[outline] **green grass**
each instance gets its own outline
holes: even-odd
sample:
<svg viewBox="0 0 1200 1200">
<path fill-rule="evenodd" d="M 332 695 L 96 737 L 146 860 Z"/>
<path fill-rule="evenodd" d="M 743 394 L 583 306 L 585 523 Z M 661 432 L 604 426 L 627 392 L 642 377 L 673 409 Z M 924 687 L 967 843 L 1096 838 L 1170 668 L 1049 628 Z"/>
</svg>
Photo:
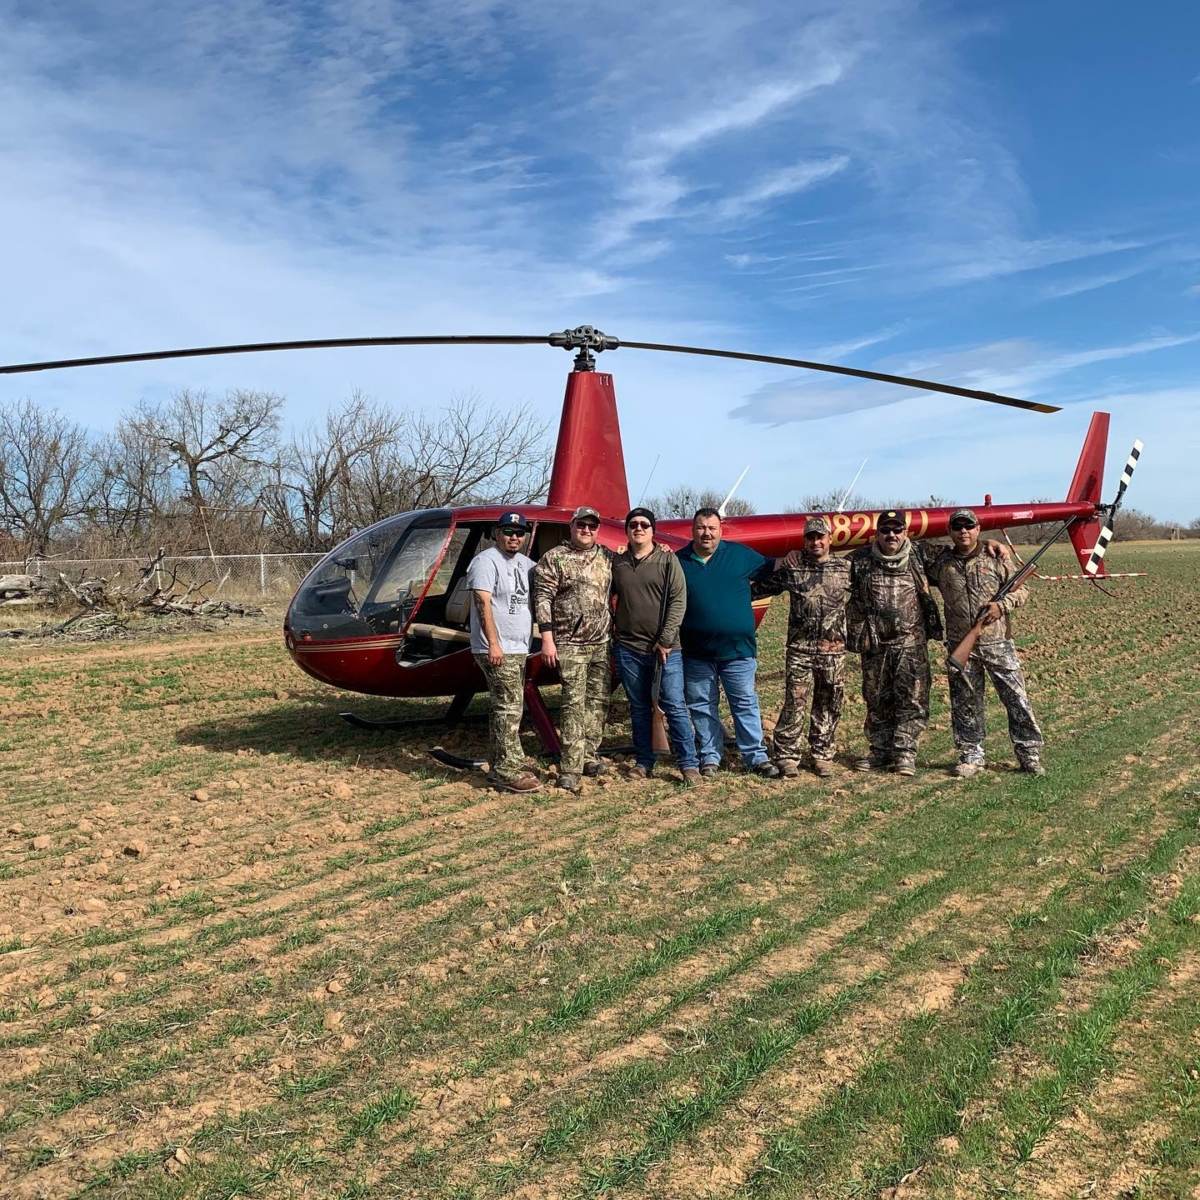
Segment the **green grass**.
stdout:
<svg viewBox="0 0 1200 1200">
<path fill-rule="evenodd" d="M 685 1172 L 734 1148 L 762 1145 L 743 1165 L 742 1195 L 878 1195 L 906 1176 L 924 1195 L 1033 1193 L 1048 1152 L 1119 1158 L 1141 1128 L 1154 1129 L 1138 1160 L 1152 1194 L 1179 1195 L 1199 1162 L 1195 1000 L 1169 981 L 1196 950 L 1195 836 L 1200 770 L 1193 667 L 1200 649 L 1200 557 L 1146 551 L 1152 578 L 1124 586 L 1117 601 L 1047 584 L 1018 621 L 1031 692 L 1048 737 L 1045 780 L 998 769 L 956 785 L 942 684 L 914 782 L 851 775 L 772 788 L 731 772 L 694 794 L 658 780 L 636 789 L 620 783 L 538 805 L 481 791 L 424 760 L 425 735 L 383 738 L 338 727 L 331 715 L 343 702 L 294 676 L 275 641 L 135 661 L 83 652 L 27 665 L 17 649 L 0 666 L 0 701 L 59 710 L 56 749 L 44 722 L 6 728 L 5 778 L 22 778 L 9 818 L 54 835 L 55 850 L 6 854 L 0 897 L 17 916 L 0 949 L 28 979 L 4 998 L 0 1044 L 22 1073 L 0 1071 L 6 1150 L 0 1192 L 17 1180 L 51 1193 L 163 1198 L 261 1194 L 499 1196 L 518 1188 L 565 1194 L 704 1193 Z M 74 926 L 30 921 L 16 901 L 76 888 L 68 853 L 89 863 L 104 844 L 136 836 L 152 842 L 152 859 L 96 882 L 110 911 Z M 137 1113 L 188 1113 L 207 1096 L 238 1097 L 232 1110 L 175 1122 L 192 1164 L 176 1176 L 160 1168 L 175 1143 L 146 1151 Z M 760 687 L 769 716 L 780 704 L 783 606 L 774 604 L 762 631 Z M 955 980 L 952 1000 L 921 1014 L 891 1002 L 937 972 Z M 98 846 L 73 846 L 74 815 L 112 802 Z M 1104 1146 L 1074 1146 L 1066 1114 L 1092 1103 Z M 1119 1070 L 1144 1080 L 1135 1102 L 1105 1103 L 1107 1081 Z M 785 1080 L 813 1077 L 856 1052 L 830 1085 L 797 1099 Z M 424 705 L 365 699 L 355 706 L 379 716 L 424 715 Z M 207 849 L 169 864 L 162 847 L 198 830 Z M 1099 953 L 1114 930 L 1131 927 L 1137 944 L 1118 962 Z M 93 1144 L 73 1131 L 96 1125 L 116 1158 L 90 1170 Z M 1000 768 L 1012 756 L 991 702 L 989 757 Z M 66 784 L 50 766 L 87 731 Z M 857 749 L 862 707 L 848 705 L 842 741 Z M 335 811 L 351 828 L 329 841 L 321 829 Z M 482 732 L 469 727 L 455 748 L 475 753 Z M 1097 655 L 1097 626 L 1122 628 Z M 154 894 L 173 875 L 185 883 L 174 896 Z"/>
</svg>

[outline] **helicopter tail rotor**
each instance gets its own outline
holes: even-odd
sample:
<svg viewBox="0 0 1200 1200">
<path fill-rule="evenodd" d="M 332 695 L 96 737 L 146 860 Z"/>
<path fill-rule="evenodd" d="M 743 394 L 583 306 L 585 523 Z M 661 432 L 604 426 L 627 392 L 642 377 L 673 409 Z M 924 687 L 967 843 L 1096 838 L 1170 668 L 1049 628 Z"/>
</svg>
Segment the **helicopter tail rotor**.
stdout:
<svg viewBox="0 0 1200 1200">
<path fill-rule="evenodd" d="M 1132 450 L 1123 469 L 1115 500 L 1109 508 L 1106 522 L 1098 537 L 1090 557 L 1084 567 L 1084 571 L 1093 578 L 1102 572 L 1104 556 L 1114 533 L 1115 518 L 1122 502 L 1143 449 L 1143 443 L 1139 440 L 1135 440 Z"/>
</svg>

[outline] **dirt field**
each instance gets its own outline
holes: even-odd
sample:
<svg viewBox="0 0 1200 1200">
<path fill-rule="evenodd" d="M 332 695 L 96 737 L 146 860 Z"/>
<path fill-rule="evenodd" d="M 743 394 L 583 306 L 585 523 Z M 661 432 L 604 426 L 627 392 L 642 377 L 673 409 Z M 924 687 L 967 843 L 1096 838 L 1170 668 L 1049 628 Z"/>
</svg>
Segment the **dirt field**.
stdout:
<svg viewBox="0 0 1200 1200">
<path fill-rule="evenodd" d="M 286 659 L 277 621 L 98 645 L 0 643 L 0 1196 L 553 1198 L 605 1194 L 662 1197 L 1200 1196 L 1200 543 L 1114 548 L 1112 569 L 1151 571 L 1103 596 L 1087 585 L 1041 583 L 1017 626 L 1034 702 L 1048 737 L 1046 778 L 1019 775 L 994 705 L 988 772 L 955 782 L 943 680 L 915 780 L 850 774 L 783 787 L 730 771 L 702 791 L 682 791 L 672 770 L 641 786 L 619 777 L 589 781 L 583 795 L 503 796 L 438 765 L 424 752 L 437 738 L 461 752 L 483 750 L 483 730 L 370 735 L 341 724 L 335 713 L 428 715 L 437 707 L 342 696 L 313 684 Z M 768 715 L 779 711 L 785 610 L 776 601 L 764 626 L 760 682 Z M 860 701 L 842 726 L 843 759 L 862 748 Z M 609 740 L 629 737 L 617 704 Z"/>
</svg>

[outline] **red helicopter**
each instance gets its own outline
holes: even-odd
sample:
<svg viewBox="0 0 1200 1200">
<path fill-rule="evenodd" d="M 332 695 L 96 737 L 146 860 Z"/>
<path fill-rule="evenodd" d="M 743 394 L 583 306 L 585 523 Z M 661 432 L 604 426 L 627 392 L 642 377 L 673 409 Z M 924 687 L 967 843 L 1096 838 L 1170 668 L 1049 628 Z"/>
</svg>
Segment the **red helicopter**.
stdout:
<svg viewBox="0 0 1200 1200">
<path fill-rule="evenodd" d="M 474 555 L 486 546 L 499 513 L 517 508 L 533 527 L 527 552 L 534 559 L 568 538 L 571 512 L 584 503 L 602 513 L 599 542 L 615 549 L 625 544 L 624 517 L 630 505 L 612 374 L 596 371 L 596 354 L 621 347 L 739 359 L 803 368 L 971 398 L 1044 413 L 1061 411 L 1053 406 L 947 384 L 822 363 L 749 353 L 654 343 L 622 342 L 588 325 L 546 336 L 456 336 L 334 339 L 221 346 L 0 366 L 0 374 L 167 359 L 281 350 L 374 346 L 550 344 L 576 353 L 567 381 L 547 503 L 443 508 L 404 513 L 379 521 L 331 550 L 304 580 L 290 603 L 284 623 L 285 644 L 294 661 L 312 677 L 341 689 L 393 697 L 451 697 L 452 703 L 442 720 L 455 723 L 486 684 L 469 650 L 467 568 Z M 1061 521 L 1087 578 L 1104 578 L 1104 551 L 1142 444 L 1135 444 L 1113 504 L 1100 503 L 1110 415 L 1094 412 L 1065 501 L 1058 503 L 996 505 L 988 495 L 976 511 L 983 530 Z M 806 513 L 728 517 L 722 535 L 774 558 L 802 545 Z M 527 669 L 526 710 L 547 751 L 558 750 L 558 735 L 539 689 L 557 681 L 557 673 L 544 665 L 535 639 Z M 826 513 L 836 551 L 863 546 L 873 538 L 879 512 Z M 946 535 L 951 507 L 909 510 L 909 536 L 918 540 Z M 669 546 L 682 546 L 691 539 L 689 519 L 659 521 L 656 537 Z M 413 721 L 371 721 L 343 712 L 349 722 L 367 728 L 409 728 Z M 754 605 L 760 622 L 770 601 Z"/>
</svg>

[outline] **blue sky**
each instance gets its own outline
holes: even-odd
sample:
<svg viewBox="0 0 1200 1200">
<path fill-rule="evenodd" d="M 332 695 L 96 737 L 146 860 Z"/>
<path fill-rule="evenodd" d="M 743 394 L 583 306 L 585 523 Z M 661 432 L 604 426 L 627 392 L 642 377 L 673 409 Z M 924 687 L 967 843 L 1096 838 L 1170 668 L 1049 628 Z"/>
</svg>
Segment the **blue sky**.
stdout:
<svg viewBox="0 0 1200 1200">
<path fill-rule="evenodd" d="M 1195 415 L 1200 336 L 1200 11 L 1195 4 L 1009 0 L 1004 6 L 897 1 L 559 5 L 473 0 L 365 0 L 285 5 L 258 1 L 36 6 L 0 1 L 6 37 L 0 45 L 0 216 L 6 236 L 1 359 L 11 361 L 234 341 L 420 333 L 540 333 L 588 322 L 630 340 L 680 342 L 829 360 L 1018 394 L 1066 406 L 1054 417 L 756 366 L 619 351 L 601 361 L 616 377 L 633 495 L 661 456 L 650 491 L 681 482 L 720 487 L 752 464 L 742 491 L 767 512 L 847 482 L 868 457 L 859 488 L 872 496 L 1015 500 L 1063 495 L 1092 408 L 1113 412 L 1108 491 L 1135 436 L 1147 445 L 1130 503 L 1175 520 L 1200 516 L 1200 423 Z M 287 395 L 289 418 L 303 422 L 358 386 L 392 403 L 433 408 L 468 390 L 504 407 L 524 401 L 554 421 L 569 360 L 560 350 L 313 352 L 0 379 L 0 399 L 31 395 L 101 429 L 135 401 L 185 387 L 259 387 Z"/>
</svg>

